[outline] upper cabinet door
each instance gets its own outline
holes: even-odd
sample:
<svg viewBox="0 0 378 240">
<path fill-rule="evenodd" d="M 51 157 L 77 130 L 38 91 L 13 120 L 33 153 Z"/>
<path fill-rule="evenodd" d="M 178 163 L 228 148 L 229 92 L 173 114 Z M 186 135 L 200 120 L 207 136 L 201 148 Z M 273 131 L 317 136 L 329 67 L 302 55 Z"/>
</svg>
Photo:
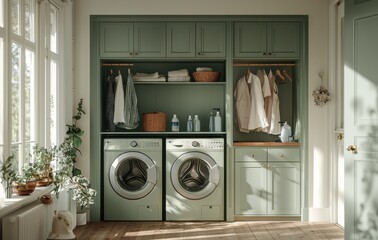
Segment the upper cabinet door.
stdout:
<svg viewBox="0 0 378 240">
<path fill-rule="evenodd" d="M 267 52 L 268 56 L 277 57 L 291 57 L 295 58 L 300 56 L 300 27 L 299 23 L 295 22 L 279 22 L 275 23 L 268 23 L 267 34 L 268 34 L 267 39 Z"/>
<path fill-rule="evenodd" d="M 300 24 L 297 22 L 271 22 L 267 23 L 261 22 L 236 22 L 234 26 L 234 58 L 296 58 L 300 56 Z"/>
<path fill-rule="evenodd" d="M 129 22 L 111 22 L 107 23 L 100 23 L 100 53 L 101 57 L 129 57 L 133 52 L 133 23 Z"/>
<path fill-rule="evenodd" d="M 178 57 L 178 58 L 182 57 L 193 58 L 196 56 L 195 51 L 195 22 L 168 22 L 167 25 L 167 57 Z"/>
<path fill-rule="evenodd" d="M 133 56 L 137 58 L 162 57 L 166 56 L 166 22 L 138 22 L 134 24 L 134 51 Z"/>
<path fill-rule="evenodd" d="M 225 22 L 197 22 L 196 25 L 196 47 L 197 53 L 196 58 L 222 58 L 226 57 L 226 26 Z"/>
<path fill-rule="evenodd" d="M 256 58 L 264 57 L 267 53 L 266 46 L 267 42 L 266 37 L 267 39 L 266 28 L 266 23 L 254 22 L 237 22 L 234 26 L 234 58 L 241 58 L 245 57 Z"/>
</svg>

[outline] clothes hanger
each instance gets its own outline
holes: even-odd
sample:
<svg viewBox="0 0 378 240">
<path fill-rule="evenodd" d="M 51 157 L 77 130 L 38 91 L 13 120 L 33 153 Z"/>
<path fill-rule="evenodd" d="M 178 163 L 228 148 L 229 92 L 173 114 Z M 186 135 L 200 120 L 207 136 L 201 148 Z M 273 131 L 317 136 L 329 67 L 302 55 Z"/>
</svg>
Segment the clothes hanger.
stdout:
<svg viewBox="0 0 378 240">
<path fill-rule="evenodd" d="M 275 75 L 279 77 L 281 80 L 282 81 L 286 80 L 285 79 L 282 75 L 279 69 L 277 69 Z"/>
<path fill-rule="evenodd" d="M 247 71 L 245 75 L 245 80 L 248 82 L 251 71 L 250 72 L 249 64 L 247 70 Z"/>
<path fill-rule="evenodd" d="M 283 70 L 283 75 L 292 82 L 292 80 L 291 76 L 287 73 L 286 69 Z"/>
</svg>

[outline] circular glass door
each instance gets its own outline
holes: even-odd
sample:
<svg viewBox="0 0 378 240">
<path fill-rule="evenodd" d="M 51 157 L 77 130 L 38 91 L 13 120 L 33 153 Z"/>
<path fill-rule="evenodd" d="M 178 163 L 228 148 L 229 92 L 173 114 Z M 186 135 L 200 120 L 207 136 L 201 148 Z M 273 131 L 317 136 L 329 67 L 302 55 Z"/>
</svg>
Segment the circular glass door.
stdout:
<svg viewBox="0 0 378 240">
<path fill-rule="evenodd" d="M 141 153 L 137 152 L 129 152 L 122 154 L 115 159 L 112 164 L 109 171 L 109 178 L 112 188 L 121 196 L 127 199 L 139 199 L 144 197 L 150 193 L 153 189 L 157 182 L 158 174 L 156 166 L 154 162 L 147 156 Z"/>
<path fill-rule="evenodd" d="M 201 199 L 211 194 L 217 186 L 219 182 L 220 175 L 219 171 L 218 166 L 214 160 L 209 156 L 203 153 L 197 152 L 190 152 L 182 155 L 177 159 L 175 161 L 171 169 L 171 181 L 176 191 L 183 196 L 189 199 Z"/>
</svg>

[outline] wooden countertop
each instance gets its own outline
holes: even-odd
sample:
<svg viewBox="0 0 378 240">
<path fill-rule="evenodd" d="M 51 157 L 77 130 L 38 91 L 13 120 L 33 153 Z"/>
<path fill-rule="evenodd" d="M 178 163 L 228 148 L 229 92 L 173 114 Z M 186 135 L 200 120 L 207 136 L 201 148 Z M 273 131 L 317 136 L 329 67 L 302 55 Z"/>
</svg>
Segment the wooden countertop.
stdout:
<svg viewBox="0 0 378 240">
<path fill-rule="evenodd" d="M 235 147 L 245 146 L 256 147 L 299 147 L 301 143 L 297 142 L 288 142 L 284 143 L 280 142 L 234 142 L 233 145 Z"/>
</svg>

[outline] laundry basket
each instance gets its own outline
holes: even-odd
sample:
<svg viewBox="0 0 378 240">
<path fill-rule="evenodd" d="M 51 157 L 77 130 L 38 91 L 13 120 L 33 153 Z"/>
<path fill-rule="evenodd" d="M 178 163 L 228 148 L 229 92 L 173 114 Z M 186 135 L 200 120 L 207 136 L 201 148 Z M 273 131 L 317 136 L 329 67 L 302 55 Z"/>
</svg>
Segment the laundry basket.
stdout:
<svg viewBox="0 0 378 240">
<path fill-rule="evenodd" d="M 193 76 L 196 82 L 213 82 L 218 81 L 219 77 L 220 77 L 220 73 L 218 72 L 193 72 Z"/>
<path fill-rule="evenodd" d="M 155 113 L 144 113 L 143 116 L 143 130 L 147 132 L 162 132 L 166 131 L 166 113 L 162 112 L 157 112 Z"/>
</svg>

